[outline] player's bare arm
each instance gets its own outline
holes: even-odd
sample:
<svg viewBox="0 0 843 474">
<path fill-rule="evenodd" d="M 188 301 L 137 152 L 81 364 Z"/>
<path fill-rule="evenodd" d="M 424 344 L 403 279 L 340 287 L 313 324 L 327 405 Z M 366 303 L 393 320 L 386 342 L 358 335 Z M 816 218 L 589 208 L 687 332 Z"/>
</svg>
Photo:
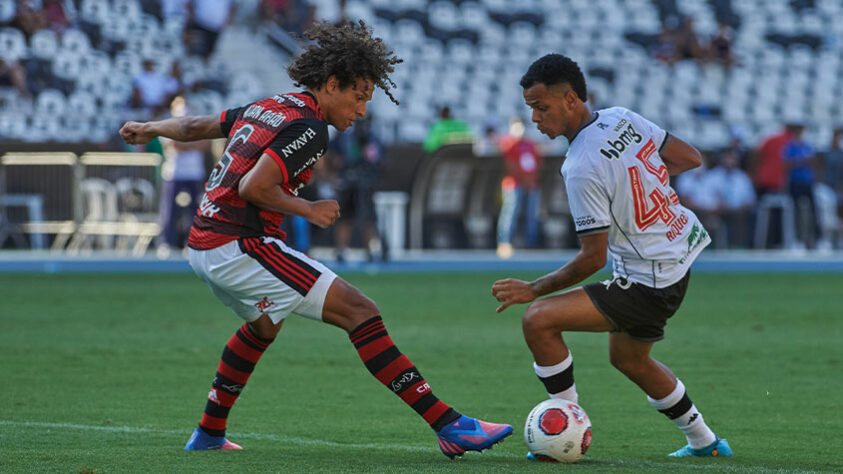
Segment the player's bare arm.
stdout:
<svg viewBox="0 0 843 474">
<path fill-rule="evenodd" d="M 264 153 L 255 166 L 241 179 L 238 190 L 240 197 L 260 208 L 289 215 L 297 215 L 322 228 L 332 225 L 340 216 L 338 201 L 330 200 L 310 201 L 288 194 L 282 189 L 280 184 L 284 181 L 283 174 L 277 163 L 268 155 Z"/>
<path fill-rule="evenodd" d="M 501 304 L 495 311 L 499 313 L 514 304 L 528 303 L 542 296 L 567 288 L 584 280 L 605 266 L 607 261 L 608 231 L 595 234 L 580 237 L 581 249 L 573 259 L 560 268 L 531 282 L 514 279 L 507 279 L 498 281 L 493 284 L 492 293 Z"/>
<path fill-rule="evenodd" d="M 129 121 L 122 126 L 119 132 L 120 136 L 126 143 L 135 145 L 147 143 L 159 136 L 179 141 L 191 141 L 220 138 L 224 138 L 218 116 L 183 116 L 185 117 L 170 118 L 158 121 L 144 122 Z"/>
<path fill-rule="evenodd" d="M 668 137 L 668 142 L 660 154 L 662 159 L 666 166 L 670 175 L 677 175 L 683 172 L 697 167 L 702 164 L 702 158 L 700 152 L 694 147 L 672 135 Z"/>
</svg>

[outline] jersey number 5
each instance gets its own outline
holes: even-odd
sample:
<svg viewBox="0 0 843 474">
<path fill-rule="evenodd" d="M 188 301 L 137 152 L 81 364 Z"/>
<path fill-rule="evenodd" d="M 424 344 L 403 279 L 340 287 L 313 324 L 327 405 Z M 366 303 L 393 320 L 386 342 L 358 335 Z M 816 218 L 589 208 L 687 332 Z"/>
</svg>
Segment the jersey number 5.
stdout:
<svg viewBox="0 0 843 474">
<path fill-rule="evenodd" d="M 208 180 L 205 188 L 206 192 L 213 190 L 220 185 L 233 160 L 233 158 L 230 153 L 231 148 L 239 142 L 246 142 L 254 131 L 254 127 L 250 125 L 245 125 L 237 130 L 228 145 L 223 155 L 211 173 Z"/>
</svg>

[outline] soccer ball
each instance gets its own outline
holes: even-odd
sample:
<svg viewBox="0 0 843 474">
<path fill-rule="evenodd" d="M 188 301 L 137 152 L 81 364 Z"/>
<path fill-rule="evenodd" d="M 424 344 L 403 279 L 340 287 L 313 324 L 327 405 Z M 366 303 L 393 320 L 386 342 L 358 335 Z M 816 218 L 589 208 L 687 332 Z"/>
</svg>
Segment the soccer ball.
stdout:
<svg viewBox="0 0 843 474">
<path fill-rule="evenodd" d="M 572 401 L 561 399 L 551 398 L 540 403 L 532 409 L 526 420 L 524 432 L 528 450 L 540 461 L 571 463 L 577 461 L 586 452 L 590 445 L 592 432 L 590 421 L 584 409 Z"/>
</svg>

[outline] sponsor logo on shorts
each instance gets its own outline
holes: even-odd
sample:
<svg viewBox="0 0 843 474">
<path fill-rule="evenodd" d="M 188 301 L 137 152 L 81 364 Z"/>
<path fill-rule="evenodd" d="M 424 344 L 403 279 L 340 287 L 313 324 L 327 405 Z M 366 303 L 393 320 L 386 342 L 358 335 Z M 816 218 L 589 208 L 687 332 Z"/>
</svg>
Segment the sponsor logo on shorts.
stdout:
<svg viewBox="0 0 843 474">
<path fill-rule="evenodd" d="M 268 297 L 264 296 L 262 300 L 253 305 L 261 311 L 264 311 L 271 307 L 275 305 L 275 303 L 271 301 L 268 300 Z"/>
</svg>

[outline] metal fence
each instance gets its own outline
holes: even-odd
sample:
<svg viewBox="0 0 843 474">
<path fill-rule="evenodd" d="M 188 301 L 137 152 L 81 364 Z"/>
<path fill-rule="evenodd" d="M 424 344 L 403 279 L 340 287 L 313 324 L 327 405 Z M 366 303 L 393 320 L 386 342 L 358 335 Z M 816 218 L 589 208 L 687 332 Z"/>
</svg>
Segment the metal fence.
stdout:
<svg viewBox="0 0 843 474">
<path fill-rule="evenodd" d="M 69 152 L 51 153 L 8 153 L 0 157 L 0 247 L 48 249 L 76 254 L 97 249 L 112 250 L 122 253 L 143 254 L 160 231 L 159 219 L 161 155 L 151 153 L 86 153 L 79 156 Z"/>
</svg>

